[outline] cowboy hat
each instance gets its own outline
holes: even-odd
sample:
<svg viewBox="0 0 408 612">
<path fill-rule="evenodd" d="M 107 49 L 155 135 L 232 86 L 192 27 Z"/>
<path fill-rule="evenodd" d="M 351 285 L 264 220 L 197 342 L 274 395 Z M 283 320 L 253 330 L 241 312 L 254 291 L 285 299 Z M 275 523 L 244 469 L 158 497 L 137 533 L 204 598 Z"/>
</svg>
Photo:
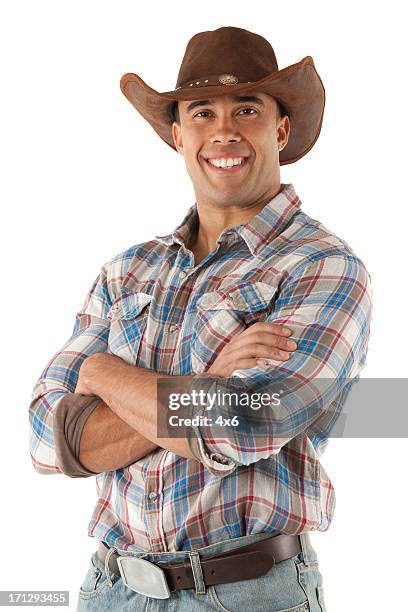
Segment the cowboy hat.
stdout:
<svg viewBox="0 0 408 612">
<path fill-rule="evenodd" d="M 187 45 L 174 90 L 160 93 L 148 86 L 136 73 L 126 73 L 121 77 L 120 88 L 125 96 L 164 141 L 176 151 L 171 128 L 174 119 L 172 111 L 175 102 L 214 98 L 227 94 L 254 91 L 269 94 L 277 100 L 290 119 L 290 133 L 287 145 L 280 153 L 280 165 L 292 163 L 304 156 L 313 146 L 320 134 L 325 102 L 325 91 L 321 80 L 315 68 L 312 57 L 306 56 L 299 62 L 279 70 L 273 48 L 265 38 L 248 30 L 235 27 L 222 27 L 216 30 L 198 33 L 191 38 Z"/>
</svg>

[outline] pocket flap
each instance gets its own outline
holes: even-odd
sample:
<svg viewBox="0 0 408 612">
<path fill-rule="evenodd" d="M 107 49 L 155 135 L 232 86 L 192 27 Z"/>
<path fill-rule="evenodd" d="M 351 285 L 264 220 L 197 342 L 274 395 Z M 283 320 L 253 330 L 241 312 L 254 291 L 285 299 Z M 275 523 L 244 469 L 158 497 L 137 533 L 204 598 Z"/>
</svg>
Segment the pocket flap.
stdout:
<svg viewBox="0 0 408 612">
<path fill-rule="evenodd" d="M 202 310 L 221 310 L 219 309 L 246 311 L 252 312 L 268 308 L 270 303 L 273 298 L 277 288 L 263 282 L 244 283 L 237 281 L 236 285 L 230 285 L 202 295 L 197 301 L 197 307 Z"/>
<path fill-rule="evenodd" d="M 108 313 L 108 318 L 112 320 L 121 319 L 130 320 L 128 319 L 133 319 L 140 314 L 145 307 L 150 303 L 153 298 L 153 296 L 149 294 L 141 292 L 136 293 L 125 293 L 113 303 Z"/>
</svg>

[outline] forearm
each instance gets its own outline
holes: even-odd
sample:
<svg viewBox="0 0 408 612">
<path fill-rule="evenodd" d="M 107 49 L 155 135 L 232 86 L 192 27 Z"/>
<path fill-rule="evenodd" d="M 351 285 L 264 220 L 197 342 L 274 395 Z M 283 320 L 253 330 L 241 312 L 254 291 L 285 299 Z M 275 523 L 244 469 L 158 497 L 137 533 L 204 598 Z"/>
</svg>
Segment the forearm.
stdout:
<svg viewBox="0 0 408 612">
<path fill-rule="evenodd" d="M 128 466 L 157 448 L 156 444 L 146 438 L 124 421 L 101 400 L 87 420 L 81 435 L 79 460 L 85 468 L 98 473 L 115 470 Z"/>
<path fill-rule="evenodd" d="M 179 437 L 171 438 L 157 438 L 157 417 L 158 413 L 157 394 L 157 381 L 162 375 L 149 370 L 129 365 L 119 358 L 104 354 L 98 354 L 87 360 L 82 376 L 83 392 L 100 397 L 111 409 L 121 419 L 153 444 L 188 458 L 195 458 L 190 450 L 187 439 Z M 190 375 L 176 377 L 181 385 L 183 379 L 191 379 Z"/>
</svg>

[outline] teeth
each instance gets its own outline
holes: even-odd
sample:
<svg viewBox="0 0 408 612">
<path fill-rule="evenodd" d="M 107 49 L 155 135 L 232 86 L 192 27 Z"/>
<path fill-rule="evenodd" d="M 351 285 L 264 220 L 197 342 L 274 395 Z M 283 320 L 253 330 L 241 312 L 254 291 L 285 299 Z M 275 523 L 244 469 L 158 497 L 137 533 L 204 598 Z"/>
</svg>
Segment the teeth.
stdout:
<svg viewBox="0 0 408 612">
<path fill-rule="evenodd" d="M 231 167 L 235 165 L 239 165 L 243 163 L 244 159 L 245 158 L 239 157 L 241 158 L 228 158 L 212 159 L 208 160 L 211 164 L 217 167 L 224 168 Z"/>
</svg>

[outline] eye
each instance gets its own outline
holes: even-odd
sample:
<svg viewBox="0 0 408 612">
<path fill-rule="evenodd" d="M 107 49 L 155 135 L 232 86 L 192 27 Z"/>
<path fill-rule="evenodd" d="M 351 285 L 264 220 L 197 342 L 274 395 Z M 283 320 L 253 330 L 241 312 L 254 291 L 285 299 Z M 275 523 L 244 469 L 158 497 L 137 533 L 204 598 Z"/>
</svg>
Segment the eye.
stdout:
<svg viewBox="0 0 408 612">
<path fill-rule="evenodd" d="M 205 111 L 200 111 L 194 115 L 194 117 L 198 117 L 198 116 L 206 113 L 210 113 L 210 111 L 207 111 L 203 110 Z"/>
<path fill-rule="evenodd" d="M 241 108 L 240 113 L 243 111 L 247 111 L 247 110 L 255 112 L 257 115 L 258 113 L 258 111 L 256 109 L 249 106 L 248 106 L 244 108 Z M 200 115 L 204 116 L 207 112 L 207 114 L 211 112 L 212 111 L 200 111 L 193 116 L 195 117 L 199 117 L 199 115 Z M 246 114 L 253 114 L 251 113 L 243 113 Z"/>
<path fill-rule="evenodd" d="M 256 113 L 257 115 L 257 110 L 253 108 L 249 107 L 245 107 L 247 108 L 240 109 L 242 110 L 238 112 L 247 111 L 252 111 Z M 244 114 L 248 114 L 250 113 L 246 113 Z"/>
</svg>

